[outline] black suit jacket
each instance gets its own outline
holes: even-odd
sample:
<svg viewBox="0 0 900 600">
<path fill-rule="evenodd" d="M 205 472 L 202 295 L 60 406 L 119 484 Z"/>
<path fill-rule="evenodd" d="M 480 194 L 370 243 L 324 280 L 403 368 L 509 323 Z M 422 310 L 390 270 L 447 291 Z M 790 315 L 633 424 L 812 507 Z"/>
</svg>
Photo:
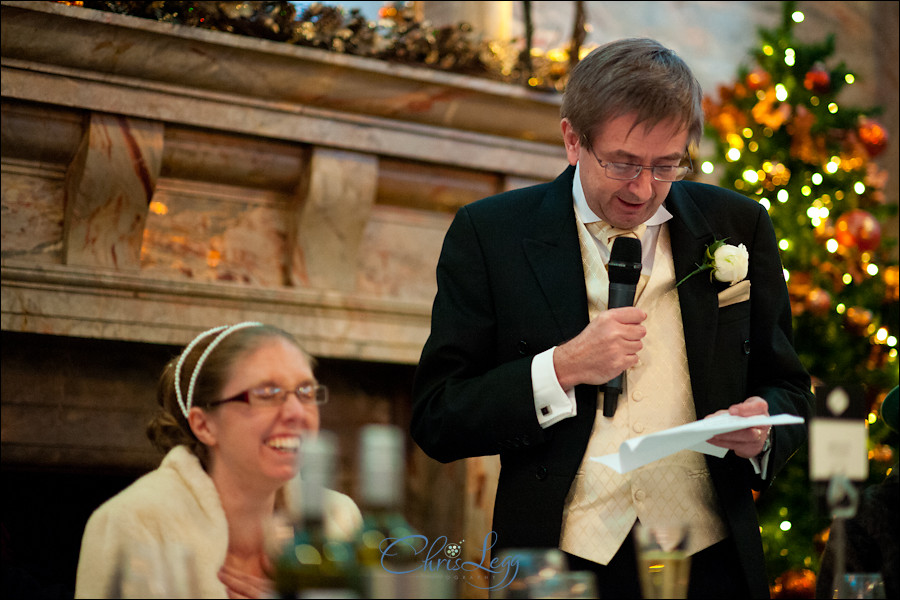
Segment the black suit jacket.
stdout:
<svg viewBox="0 0 900 600">
<path fill-rule="evenodd" d="M 458 212 L 446 236 L 437 269 L 438 290 L 433 306 L 432 329 L 416 373 L 411 431 L 414 439 L 432 458 L 446 462 L 470 456 L 501 454 L 501 468 L 493 521 L 499 547 L 558 547 L 565 499 L 585 452 L 596 412 L 598 386 L 576 386 L 577 415 L 542 430 L 536 419 L 530 370 L 533 355 L 575 337 L 590 322 L 571 190 L 574 166 L 550 183 L 508 192 L 470 204 Z M 759 204 L 727 190 L 698 183 L 674 182 L 664 205 L 675 216 L 668 224 L 677 279 L 683 278 L 700 264 L 707 245 L 718 239 L 745 244 L 750 254 L 751 301 L 719 309 L 717 294 L 723 286 L 711 283 L 707 273 L 695 275 L 678 288 L 697 419 L 757 394 L 768 401 L 770 414 L 789 413 L 809 418 L 812 402 L 809 378 L 792 348 L 790 307 L 774 233 L 766 211 Z M 755 475 L 749 462 L 730 453 L 722 459 L 706 457 L 723 513 L 737 546 L 753 595 L 769 596 L 752 489 L 762 489 L 806 438 L 806 428 L 798 426 L 775 428 L 767 482 Z"/>
</svg>

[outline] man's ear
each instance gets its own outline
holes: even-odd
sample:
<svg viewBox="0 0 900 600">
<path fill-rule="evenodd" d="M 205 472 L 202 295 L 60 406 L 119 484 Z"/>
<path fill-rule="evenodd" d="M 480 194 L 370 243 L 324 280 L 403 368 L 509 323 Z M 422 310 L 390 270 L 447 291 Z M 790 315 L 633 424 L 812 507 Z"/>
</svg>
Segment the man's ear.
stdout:
<svg viewBox="0 0 900 600">
<path fill-rule="evenodd" d="M 207 446 L 214 446 L 216 443 L 216 429 L 214 421 L 211 419 L 209 414 L 199 407 L 192 407 L 189 412 L 188 417 L 188 422 L 193 432 L 197 439 Z"/>
<path fill-rule="evenodd" d="M 568 119 L 562 119 L 560 124 L 567 157 L 569 164 L 574 166 L 578 162 L 581 148 L 581 140 L 580 135 L 574 128 Z"/>
</svg>

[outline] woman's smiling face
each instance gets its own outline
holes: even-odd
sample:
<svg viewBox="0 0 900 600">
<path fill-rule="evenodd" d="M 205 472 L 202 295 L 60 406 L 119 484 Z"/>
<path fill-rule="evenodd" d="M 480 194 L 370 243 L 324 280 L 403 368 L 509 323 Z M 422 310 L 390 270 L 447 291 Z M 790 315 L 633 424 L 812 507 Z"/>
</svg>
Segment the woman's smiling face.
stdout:
<svg viewBox="0 0 900 600">
<path fill-rule="evenodd" d="M 293 393 L 289 393 L 284 403 L 268 407 L 252 406 L 244 402 L 228 402 L 206 413 L 211 436 L 211 474 L 215 478 L 223 475 L 247 485 L 257 482 L 262 486 L 275 489 L 295 475 L 298 468 L 297 457 L 303 438 L 319 429 L 319 407 L 313 403 L 304 403 Z M 221 392 L 221 398 L 230 398 L 250 389 L 266 385 L 294 391 L 301 386 L 316 384 L 308 359 L 300 349 L 286 339 L 274 336 L 261 342 L 257 347 L 238 359 L 232 367 L 231 374 Z"/>
</svg>

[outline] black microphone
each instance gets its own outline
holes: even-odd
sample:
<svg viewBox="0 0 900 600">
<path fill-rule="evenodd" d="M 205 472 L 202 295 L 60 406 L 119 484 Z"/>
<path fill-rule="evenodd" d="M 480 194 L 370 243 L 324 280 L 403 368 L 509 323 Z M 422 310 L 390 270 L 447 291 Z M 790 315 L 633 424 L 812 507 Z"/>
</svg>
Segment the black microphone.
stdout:
<svg viewBox="0 0 900 600">
<path fill-rule="evenodd" d="M 610 283 L 608 297 L 608 309 L 633 306 L 637 283 L 640 278 L 642 267 L 642 253 L 640 240 L 628 237 L 617 237 L 613 242 L 608 269 Z M 603 417 L 614 417 L 617 404 L 618 396 L 622 392 L 624 373 L 620 373 L 618 376 L 606 383 L 603 407 Z"/>
</svg>

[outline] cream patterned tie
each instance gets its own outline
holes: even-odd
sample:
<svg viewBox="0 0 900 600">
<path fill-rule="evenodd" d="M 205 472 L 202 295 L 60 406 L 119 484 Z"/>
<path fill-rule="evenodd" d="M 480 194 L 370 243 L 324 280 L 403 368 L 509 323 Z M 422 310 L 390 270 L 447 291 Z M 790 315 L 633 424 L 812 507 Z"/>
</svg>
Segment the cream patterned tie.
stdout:
<svg viewBox="0 0 900 600">
<path fill-rule="evenodd" d="M 585 224 L 586 228 L 605 246 L 611 251 L 613 241 L 618 237 L 629 237 L 640 240 L 647 228 L 646 224 L 641 224 L 633 229 L 620 229 L 601 221 Z"/>
<path fill-rule="evenodd" d="M 647 228 L 646 224 L 641 224 L 633 229 L 625 229 L 617 228 L 608 223 L 601 221 L 591 222 L 584 225 L 590 233 L 608 249 L 611 255 L 613 241 L 619 237 L 629 237 L 640 240 L 645 232 Z M 639 298 L 641 293 L 647 284 L 648 276 L 642 274 L 638 283 L 636 292 L 635 299 Z"/>
</svg>

